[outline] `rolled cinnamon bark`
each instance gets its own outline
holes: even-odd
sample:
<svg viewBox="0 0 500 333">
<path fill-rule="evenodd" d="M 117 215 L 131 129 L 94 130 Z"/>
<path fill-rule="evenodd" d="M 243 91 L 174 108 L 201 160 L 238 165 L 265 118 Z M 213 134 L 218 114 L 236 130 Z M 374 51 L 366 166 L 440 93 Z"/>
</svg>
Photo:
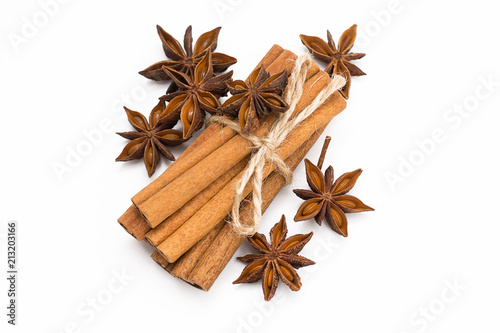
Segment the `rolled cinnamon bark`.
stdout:
<svg viewBox="0 0 500 333">
<path fill-rule="evenodd" d="M 248 158 L 245 158 L 207 187 L 201 192 L 155 228 L 151 229 L 146 235 L 145 240 L 154 247 L 161 243 L 183 224 L 187 220 L 192 216 L 214 196 L 228 183 L 242 171 L 246 166 L 248 162 Z"/>
<path fill-rule="evenodd" d="M 152 259 L 159 265 L 163 268 L 170 273 L 173 268 L 175 265 L 176 264 L 170 263 L 167 262 L 165 258 L 160 255 L 157 251 L 154 251 L 151 256 Z"/>
<path fill-rule="evenodd" d="M 192 284 L 188 279 L 189 275 L 197 264 L 199 260 L 207 250 L 216 238 L 219 233 L 227 223 L 225 219 L 223 219 L 211 231 L 173 264 L 173 267 L 170 272 L 172 275 Z"/>
<path fill-rule="evenodd" d="M 205 188 L 212 183 L 223 174 L 232 168 L 240 161 L 249 156 L 252 149 L 252 144 L 238 135 L 234 137 L 191 168 L 175 179 L 142 204 L 137 206 L 140 211 L 150 226 L 154 228 L 174 213 Z"/>
<path fill-rule="evenodd" d="M 169 262 L 174 262 L 209 232 L 230 211 L 236 185 L 241 178 L 241 173 L 229 183 L 215 196 L 162 243 L 157 248 Z M 292 131 L 276 153 L 282 160 L 286 159 L 305 142 L 311 137 L 316 130 L 328 124 L 332 118 L 345 108 L 346 102 L 337 91 L 321 106 L 309 117 L 307 118 Z M 273 171 L 275 166 L 271 163 L 266 163 L 264 170 L 264 177 L 266 177 Z M 244 193 L 244 197 L 251 192 L 251 187 L 247 186 Z M 328 75 L 323 72 L 326 81 L 323 86 L 327 84 L 330 80 Z"/>
<path fill-rule="evenodd" d="M 246 237 L 235 234 L 230 223 L 225 223 L 209 246 L 205 248 L 202 255 L 190 258 L 191 261 L 196 261 L 196 265 L 191 269 L 192 265 L 184 265 L 181 260 L 189 260 L 184 258 L 190 255 L 190 251 L 183 255 L 174 265 L 174 269 L 183 270 L 191 270 L 187 278 L 184 278 L 185 274 L 178 277 L 195 286 L 205 291 L 209 290 L 242 243 Z M 262 212 L 266 210 L 286 183 L 285 179 L 278 171 L 274 171 L 263 183 L 262 192 Z M 326 125 L 316 131 L 305 143 L 288 158 L 284 161 L 290 169 L 294 170 L 307 153 L 315 143 L 324 130 Z M 240 219 L 245 223 L 250 224 L 252 220 L 253 203 L 249 200 L 243 203 L 240 209 Z"/>
<path fill-rule="evenodd" d="M 136 207 L 132 204 L 118 220 L 119 224 L 131 235 L 136 239 L 140 241 L 144 240 L 145 236 L 151 229 L 151 228 L 140 214 Z"/>
<path fill-rule="evenodd" d="M 132 198 L 133 204 L 117 221 L 135 238 L 140 241 L 144 240 L 145 235 L 152 229 L 137 210 L 135 206 L 145 201 L 155 193 L 209 154 L 235 135 L 233 131 L 218 124 L 214 123 L 205 130 L 178 158 L 166 171 Z M 274 45 L 258 64 L 257 67 L 263 66 L 268 69 L 279 57 L 285 50 L 278 45 Z"/>
<path fill-rule="evenodd" d="M 153 196 L 137 207 L 152 229 L 171 215 L 189 201 L 198 193 L 230 169 L 237 163 L 251 154 L 254 146 L 241 136 L 237 135 L 232 138 L 197 164 L 157 192 Z M 308 72 L 309 77 L 304 86 L 304 93 L 295 110 L 296 115 L 315 98 L 317 94 L 329 81 L 328 75 L 324 72 L 319 72 L 319 69 L 315 63 Z M 255 134 L 260 137 L 264 135 L 270 130 L 277 117 L 275 113 L 264 118 Z M 284 59 L 278 60 L 282 57 L 295 58 L 285 51 L 270 67 L 279 66 L 291 72 L 292 66 L 288 66 L 289 62 Z"/>
</svg>

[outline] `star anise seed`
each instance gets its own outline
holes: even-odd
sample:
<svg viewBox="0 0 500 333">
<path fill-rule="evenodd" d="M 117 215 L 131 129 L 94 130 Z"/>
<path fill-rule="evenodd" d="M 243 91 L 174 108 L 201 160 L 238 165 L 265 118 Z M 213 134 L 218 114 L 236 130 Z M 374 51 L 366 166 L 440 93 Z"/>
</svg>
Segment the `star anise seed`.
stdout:
<svg viewBox="0 0 500 333">
<path fill-rule="evenodd" d="M 365 73 L 349 61 L 360 59 L 364 57 L 365 53 L 348 53 L 352 48 L 356 38 L 357 32 L 356 33 L 357 25 L 353 25 L 342 34 L 339 40 L 338 48 L 337 48 L 330 32 L 327 29 L 327 36 L 328 42 L 326 42 L 321 38 L 312 36 L 300 35 L 301 41 L 313 55 L 315 57 L 328 64 L 325 70 L 329 75 L 343 75 L 346 79 L 346 84 L 341 91 L 345 98 L 348 100 L 351 83 L 351 76 L 358 76 L 365 75 Z"/>
<path fill-rule="evenodd" d="M 157 24 L 157 31 L 162 42 L 164 51 L 166 55 L 170 60 L 157 62 L 139 73 L 147 78 L 159 81 L 171 79 L 162 68 L 165 67 L 178 71 L 187 75 L 193 79 L 196 65 L 200 62 L 203 57 L 208 50 L 214 51 L 217 46 L 218 35 L 221 28 L 219 27 L 203 34 L 199 37 L 193 48 L 192 27 L 187 27 L 184 39 L 184 50 L 179 42 Z M 237 59 L 222 53 L 212 53 L 212 61 L 213 69 L 216 73 L 225 71 L 228 67 L 236 63 Z M 176 84 L 172 82 L 167 91 L 167 93 L 173 92 L 177 90 Z"/>
<path fill-rule="evenodd" d="M 181 119 L 183 127 L 183 138 L 188 139 L 197 131 L 202 127 L 205 117 L 205 112 L 216 114 L 220 105 L 219 97 L 227 95 L 227 84 L 232 81 L 232 71 L 214 76 L 211 58 L 211 51 L 209 50 L 197 65 L 192 78 L 185 74 L 173 69 L 166 67 L 162 67 L 165 72 L 181 90 L 172 93 L 168 93 L 159 99 L 169 101 L 166 110 L 169 114 L 175 115 Z"/>
<path fill-rule="evenodd" d="M 182 132 L 172 129 L 171 128 L 177 123 L 177 119 L 171 117 L 166 109 L 165 102 L 161 100 L 151 112 L 149 118 L 149 122 L 141 113 L 124 108 L 130 123 L 136 131 L 117 133 L 119 135 L 127 139 L 131 140 L 125 147 L 122 152 L 116 159 L 116 161 L 128 161 L 143 158 L 149 177 L 153 175 L 160 160 L 160 154 L 173 162 L 175 158 L 166 146 L 175 146 L 179 145 L 185 141 L 182 136 Z"/>
<path fill-rule="evenodd" d="M 238 116 L 242 132 L 252 132 L 259 126 L 259 120 L 273 111 L 280 112 L 284 112 L 288 110 L 289 106 L 281 96 L 287 84 L 287 75 L 286 70 L 280 73 L 272 76 L 262 66 L 252 72 L 248 81 L 237 80 L 229 84 L 229 90 L 233 96 L 226 100 L 219 110 L 223 114 L 234 119 Z"/>
<path fill-rule="evenodd" d="M 294 291 L 298 291 L 301 287 L 301 280 L 295 269 L 315 264 L 315 262 L 298 254 L 309 241 L 314 233 L 306 234 L 299 234 L 286 238 L 287 232 L 287 227 L 284 214 L 280 221 L 270 230 L 270 237 L 271 243 L 268 242 L 264 234 L 257 233 L 247 239 L 253 248 L 261 252 L 260 254 L 249 254 L 243 257 L 238 257 L 237 259 L 248 264 L 244 269 L 239 278 L 233 282 L 234 284 L 243 283 L 252 283 L 262 279 L 262 286 L 265 300 L 268 301 L 274 296 L 280 279 Z"/>
<path fill-rule="evenodd" d="M 347 219 L 345 213 L 352 213 L 375 210 L 366 205 L 354 196 L 346 195 L 354 186 L 358 178 L 363 173 L 361 169 L 346 173 L 341 176 L 334 182 L 334 172 L 332 166 L 328 167 L 324 176 L 319 168 L 305 158 L 307 182 L 312 190 L 296 189 L 293 192 L 299 197 L 306 200 L 300 207 L 294 219 L 296 221 L 302 221 L 314 218 L 320 226 L 324 218 L 332 229 L 344 237 L 348 237 L 347 225 L 348 227 Z"/>
</svg>

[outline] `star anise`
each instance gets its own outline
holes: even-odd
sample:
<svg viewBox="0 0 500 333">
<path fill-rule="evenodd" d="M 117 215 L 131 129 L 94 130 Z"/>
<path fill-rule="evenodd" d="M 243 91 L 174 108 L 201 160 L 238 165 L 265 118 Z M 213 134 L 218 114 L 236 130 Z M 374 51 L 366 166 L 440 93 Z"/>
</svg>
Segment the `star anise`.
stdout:
<svg viewBox="0 0 500 333">
<path fill-rule="evenodd" d="M 346 173 L 341 176 L 334 182 L 334 172 L 332 166 L 328 167 L 324 175 L 319 168 L 307 159 L 305 159 L 307 182 L 312 190 L 296 189 L 293 192 L 299 197 L 306 200 L 300 207 L 294 219 L 296 221 L 301 221 L 314 218 L 320 226 L 325 217 L 332 230 L 347 238 L 348 233 L 347 228 L 347 219 L 345 213 L 353 213 L 372 210 L 374 209 L 366 205 L 354 196 L 346 195 L 354 186 L 358 178 L 363 173 L 361 169 Z"/>
<path fill-rule="evenodd" d="M 301 41 L 313 55 L 315 57 L 322 61 L 327 62 L 328 64 L 325 70 L 328 74 L 335 75 L 342 75 L 348 80 L 342 90 L 342 94 L 348 100 L 351 83 L 351 76 L 358 76 L 365 75 L 365 73 L 349 61 L 360 59 L 364 57 L 365 53 L 349 53 L 355 41 L 357 33 L 356 34 L 357 25 L 353 25 L 342 34 L 339 40 L 338 48 L 337 48 L 330 32 L 327 29 L 327 36 L 328 42 L 326 42 L 319 37 L 300 35 Z"/>
<path fill-rule="evenodd" d="M 182 132 L 172 129 L 171 128 L 177 123 L 177 119 L 171 117 L 168 113 L 164 101 L 160 101 L 156 107 L 151 112 L 149 118 L 149 122 L 141 113 L 124 108 L 130 123 L 136 131 L 117 133 L 119 135 L 132 141 L 126 145 L 122 152 L 116 159 L 116 161 L 126 161 L 143 158 L 149 177 L 153 175 L 160 160 L 160 154 L 173 162 L 175 158 L 166 146 L 177 146 L 185 141 L 182 137 Z"/>
<path fill-rule="evenodd" d="M 210 49 L 197 65 L 192 78 L 187 75 L 169 67 L 162 67 L 165 72 L 181 90 L 160 97 L 161 100 L 170 101 L 166 109 L 167 113 L 180 117 L 183 127 L 183 136 L 186 140 L 202 127 L 205 117 L 205 111 L 214 114 L 220 106 L 219 97 L 227 95 L 227 84 L 231 81 L 232 71 L 214 76 L 213 74 L 212 57 Z"/>
<path fill-rule="evenodd" d="M 274 296 L 280 279 L 294 291 L 298 291 L 302 284 L 300 278 L 295 269 L 314 264 L 315 262 L 297 254 L 309 241 L 314 233 L 306 234 L 299 234 L 286 238 L 287 232 L 287 227 L 284 214 L 280 221 L 271 229 L 270 234 L 271 245 L 267 240 L 264 234 L 257 233 L 247 239 L 253 248 L 261 252 L 260 254 L 249 254 L 243 257 L 236 258 L 248 264 L 245 268 L 240 276 L 234 283 L 252 283 L 262 279 L 262 284 L 265 300 L 268 301 Z"/>
<path fill-rule="evenodd" d="M 226 100 L 220 109 L 221 113 L 232 118 L 239 117 L 240 125 L 243 132 L 252 132 L 258 127 L 260 119 L 273 111 L 280 112 L 284 112 L 290 108 L 281 96 L 287 84 L 287 75 L 286 70 L 280 73 L 272 76 L 262 66 L 253 71 L 250 76 L 248 82 L 237 80 L 228 85 L 230 91 L 233 96 Z"/>
<path fill-rule="evenodd" d="M 192 26 L 187 27 L 184 39 L 184 50 L 179 42 L 157 24 L 157 31 L 162 42 L 164 51 L 167 57 L 173 60 L 161 61 L 152 65 L 139 73 L 147 78 L 155 80 L 167 80 L 171 78 L 164 72 L 163 67 L 170 68 L 185 74 L 192 78 L 194 77 L 194 71 L 196 66 L 208 50 L 214 51 L 217 46 L 218 35 L 221 28 L 219 27 L 203 34 L 199 37 L 193 49 Z M 225 54 L 219 53 L 212 53 L 212 63 L 214 72 L 223 72 L 230 66 L 236 63 L 236 59 Z M 174 82 L 169 87 L 167 92 L 169 93 L 178 89 Z"/>
</svg>

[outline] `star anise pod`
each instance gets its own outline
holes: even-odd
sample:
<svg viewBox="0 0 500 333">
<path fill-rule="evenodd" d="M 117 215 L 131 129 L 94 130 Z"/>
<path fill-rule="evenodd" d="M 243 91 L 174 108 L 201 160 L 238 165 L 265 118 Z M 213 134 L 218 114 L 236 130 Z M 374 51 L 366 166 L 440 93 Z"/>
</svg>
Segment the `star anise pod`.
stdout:
<svg viewBox="0 0 500 333">
<path fill-rule="evenodd" d="M 203 34 L 199 37 L 193 49 L 192 26 L 187 27 L 184 39 L 184 50 L 179 42 L 157 24 L 157 31 L 162 42 L 164 51 L 167 57 L 173 60 L 161 61 L 152 65 L 139 73 L 147 78 L 155 80 L 167 80 L 171 78 L 164 72 L 163 67 L 170 68 L 185 74 L 192 78 L 194 77 L 194 71 L 196 66 L 208 50 L 214 51 L 217 46 L 218 35 L 221 28 L 219 27 Z M 236 63 L 236 59 L 225 54 L 219 53 L 212 53 L 212 63 L 214 72 L 223 72 L 230 66 Z M 178 89 L 174 82 L 169 87 L 167 92 L 169 93 Z"/>
<path fill-rule="evenodd" d="M 280 221 L 271 229 L 270 234 L 271 245 L 263 234 L 257 233 L 247 239 L 253 248 L 261 252 L 260 254 L 249 254 L 243 257 L 236 258 L 248 264 L 245 268 L 240 276 L 234 283 L 252 283 L 262 279 L 262 286 L 265 300 L 268 301 L 274 296 L 280 279 L 294 291 L 298 291 L 302 284 L 300 278 L 295 269 L 314 264 L 315 262 L 298 254 L 311 238 L 314 233 L 304 234 L 299 234 L 286 238 L 287 232 L 287 227 L 284 214 Z"/>
<path fill-rule="evenodd" d="M 162 67 L 165 72 L 181 90 L 160 97 L 161 100 L 170 101 L 166 109 L 167 113 L 180 117 L 183 127 L 183 136 L 186 140 L 202 127 L 205 117 L 205 111 L 210 113 L 215 114 L 220 106 L 219 97 L 227 95 L 227 84 L 232 81 L 232 71 L 214 76 L 210 49 L 197 65 L 192 78 L 187 75 L 169 67 Z"/>
<path fill-rule="evenodd" d="M 287 84 L 287 74 L 285 70 L 280 73 L 272 76 L 262 66 L 253 71 L 250 76 L 248 82 L 237 80 L 228 85 L 230 91 L 233 96 L 226 100 L 220 109 L 221 113 L 232 118 L 239 118 L 240 125 L 243 132 L 252 132 L 258 127 L 260 119 L 273 111 L 280 112 L 284 112 L 288 110 L 289 106 L 281 96 Z"/>
<path fill-rule="evenodd" d="M 342 88 L 342 93 L 347 100 L 348 100 L 351 83 L 351 76 L 358 76 L 365 75 L 365 73 L 349 61 L 360 59 L 364 57 L 365 53 L 349 53 L 355 41 L 357 33 L 356 34 L 357 25 L 353 25 L 342 34 L 339 40 L 338 48 L 337 48 L 330 32 L 327 29 L 327 36 L 328 42 L 326 42 L 321 38 L 312 36 L 300 35 L 301 41 L 313 55 L 315 57 L 322 61 L 327 62 L 328 64 L 325 70 L 329 75 L 341 75 L 346 77 L 346 85 Z"/>
<path fill-rule="evenodd" d="M 372 210 L 374 209 L 366 205 L 354 196 L 346 195 L 354 186 L 358 178 L 363 173 L 361 169 L 346 173 L 341 176 L 334 182 L 334 172 L 332 166 L 328 167 L 324 175 L 319 168 L 307 159 L 305 159 L 307 182 L 312 190 L 296 189 L 293 192 L 299 197 L 306 200 L 300 207 L 294 219 L 296 221 L 301 221 L 314 218 L 320 226 L 325 217 L 332 230 L 345 237 L 348 235 L 347 226 L 348 225 L 345 213 L 353 213 Z"/>
<path fill-rule="evenodd" d="M 170 146 L 176 146 L 186 141 L 182 137 L 182 132 L 171 129 L 177 122 L 176 118 L 170 116 L 166 109 L 165 102 L 161 100 L 156 107 L 151 112 L 149 118 L 149 122 L 141 113 L 124 108 L 130 123 L 136 131 L 117 133 L 119 135 L 132 141 L 127 144 L 120 155 L 116 159 L 116 161 L 128 161 L 143 158 L 149 177 L 153 175 L 160 160 L 160 154 L 173 162 L 175 158 L 167 147 Z"/>
</svg>

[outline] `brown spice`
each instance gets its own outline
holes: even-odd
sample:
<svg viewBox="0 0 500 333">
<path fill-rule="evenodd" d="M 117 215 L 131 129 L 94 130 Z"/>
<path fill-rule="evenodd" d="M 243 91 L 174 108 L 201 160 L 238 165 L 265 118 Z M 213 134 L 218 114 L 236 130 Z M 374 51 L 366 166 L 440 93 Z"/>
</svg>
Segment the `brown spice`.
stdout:
<svg viewBox="0 0 500 333">
<path fill-rule="evenodd" d="M 171 235 L 202 207 L 236 176 L 245 168 L 248 162 L 248 158 L 242 160 L 235 166 L 216 180 L 178 210 L 164 221 L 146 234 L 146 239 L 147 242 L 156 247 Z"/>
<path fill-rule="evenodd" d="M 151 112 L 149 118 L 149 122 L 141 113 L 124 108 L 130 123 L 136 131 L 116 133 L 119 135 L 132 141 L 126 145 L 122 152 L 116 159 L 116 161 L 127 161 L 144 158 L 144 161 L 149 177 L 153 175 L 160 160 L 160 154 L 172 161 L 176 159 L 167 147 L 179 145 L 185 141 L 182 136 L 181 132 L 171 129 L 177 122 L 165 105 L 165 102 L 160 101 Z"/>
<path fill-rule="evenodd" d="M 164 51 L 167 57 L 172 60 L 158 62 L 138 73 L 148 78 L 155 80 L 166 80 L 170 79 L 163 69 L 164 67 L 178 71 L 187 75 L 193 79 L 196 65 L 200 62 L 202 58 L 209 49 L 212 53 L 216 49 L 218 36 L 221 28 L 219 27 L 205 33 L 199 37 L 193 49 L 192 26 L 187 27 L 184 39 L 184 50 L 179 42 L 158 25 L 157 26 L 158 34 L 162 42 Z M 222 72 L 238 61 L 234 58 L 221 53 L 213 53 L 211 61 L 213 66 L 214 72 Z M 167 91 L 169 93 L 177 90 L 176 82 L 172 82 Z"/>
<path fill-rule="evenodd" d="M 312 36 L 300 35 L 301 41 L 313 55 L 315 57 L 328 64 L 325 70 L 329 75 L 343 75 L 346 79 L 346 84 L 342 90 L 344 97 L 348 100 L 351 83 L 351 76 L 358 76 L 365 75 L 365 73 L 350 61 L 363 58 L 366 54 L 362 53 L 350 53 L 355 41 L 357 25 L 353 25 L 342 34 L 339 40 L 338 48 L 337 48 L 329 31 L 327 30 L 328 43 L 318 37 Z"/>
<path fill-rule="evenodd" d="M 205 117 L 205 112 L 215 114 L 220 106 L 219 97 L 227 95 L 227 84 L 231 82 L 232 71 L 214 76 L 212 63 L 211 59 L 212 55 L 210 49 L 196 66 L 192 77 L 183 73 L 167 67 L 162 68 L 180 90 L 160 97 L 161 100 L 170 101 L 166 109 L 168 113 L 180 117 L 183 128 L 183 136 L 186 140 L 202 127 Z"/>
<path fill-rule="evenodd" d="M 362 171 L 361 169 L 356 170 L 342 175 L 333 183 L 334 175 L 332 166 L 328 167 L 324 175 L 318 167 L 307 159 L 305 160 L 307 181 L 312 190 L 297 189 L 293 190 L 295 194 L 306 201 L 300 206 L 295 217 L 295 221 L 302 221 L 314 218 L 320 226 L 325 217 L 332 230 L 347 238 L 348 234 L 346 213 L 353 213 L 373 210 L 374 209 L 366 205 L 357 198 L 350 195 L 346 195 L 354 186 Z"/>
<path fill-rule="evenodd" d="M 298 254 L 309 241 L 314 233 L 306 234 L 299 234 L 286 238 L 288 229 L 286 223 L 284 214 L 280 221 L 270 230 L 270 244 L 264 234 L 256 233 L 251 237 L 247 238 L 251 246 L 262 253 L 259 254 L 249 254 L 243 257 L 236 258 L 248 264 L 243 271 L 238 279 L 233 282 L 234 284 L 243 283 L 252 283 L 262 279 L 262 286 L 265 300 L 268 301 L 274 296 L 280 279 L 292 290 L 296 291 L 300 290 L 302 284 L 299 276 L 296 271 L 297 268 L 311 265 L 316 263 L 311 260 L 299 255 Z"/>
<path fill-rule="evenodd" d="M 225 220 L 221 220 L 208 234 L 197 243 L 187 252 L 180 258 L 175 263 L 171 271 L 171 274 L 187 282 L 192 283 L 188 281 L 189 276 L 197 264 L 199 260 L 203 255 L 222 229 L 227 223 Z"/>
<path fill-rule="evenodd" d="M 287 83 L 287 75 L 286 70 L 271 76 L 262 66 L 252 72 L 249 78 L 248 83 L 241 80 L 234 81 L 228 85 L 230 91 L 233 96 L 228 99 L 219 109 L 221 113 L 229 117 L 234 118 L 238 117 L 242 132 L 246 133 L 255 131 L 259 125 L 259 120 L 273 111 L 278 112 L 285 112 L 290 108 L 281 96 L 283 93 Z"/>
</svg>

